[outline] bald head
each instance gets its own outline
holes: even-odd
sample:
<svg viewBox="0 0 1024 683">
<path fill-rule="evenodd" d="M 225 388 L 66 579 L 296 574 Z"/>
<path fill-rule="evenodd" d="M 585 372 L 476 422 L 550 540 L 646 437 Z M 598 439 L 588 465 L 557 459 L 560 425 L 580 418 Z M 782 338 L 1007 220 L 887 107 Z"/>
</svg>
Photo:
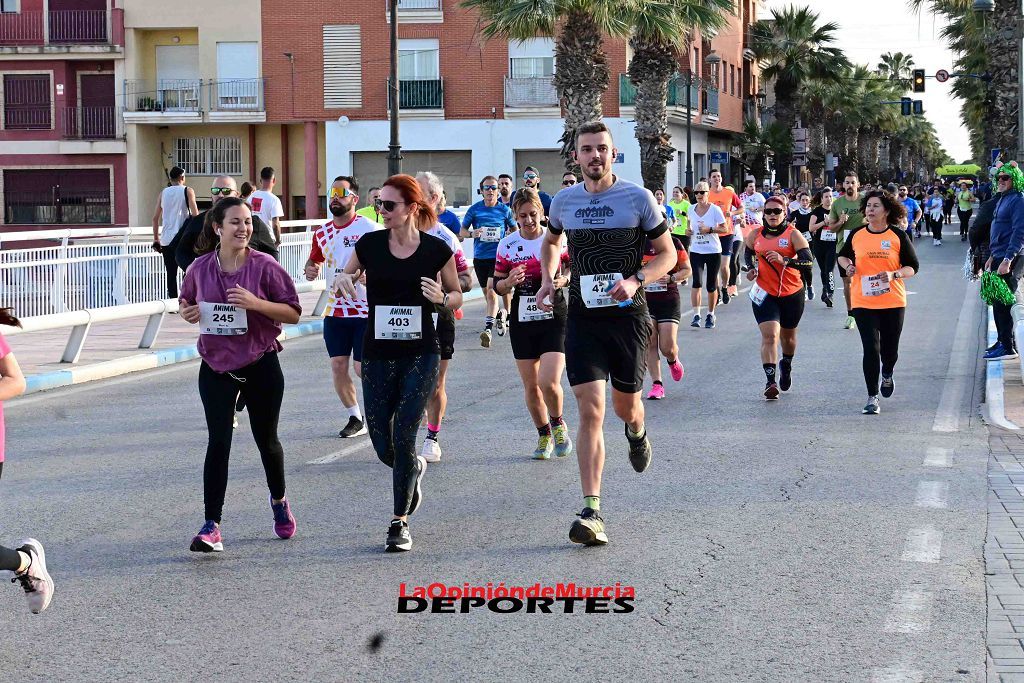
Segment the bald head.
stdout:
<svg viewBox="0 0 1024 683">
<path fill-rule="evenodd" d="M 217 176 L 213 182 L 213 187 L 222 188 L 231 188 L 232 192 L 228 193 L 223 193 L 218 194 L 213 197 L 213 203 L 215 204 L 220 200 L 228 196 L 232 196 L 237 197 L 239 194 L 236 181 L 230 176 Z"/>
</svg>

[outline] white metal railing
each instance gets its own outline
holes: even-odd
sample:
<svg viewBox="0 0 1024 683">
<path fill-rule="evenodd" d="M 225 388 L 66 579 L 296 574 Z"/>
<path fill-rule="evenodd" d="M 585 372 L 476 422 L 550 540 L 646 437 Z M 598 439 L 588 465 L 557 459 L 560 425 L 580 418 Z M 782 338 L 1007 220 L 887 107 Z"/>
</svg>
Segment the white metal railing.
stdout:
<svg viewBox="0 0 1024 683">
<path fill-rule="evenodd" d="M 62 357 L 62 362 L 77 362 L 92 324 L 143 316 L 150 316 L 138 348 L 152 348 L 160 330 L 164 314 L 177 311 L 177 300 L 166 298 L 166 272 L 162 255 L 152 250 L 152 227 L 62 229 L 0 233 L 0 244 L 7 248 L 0 250 L 0 305 L 12 308 L 23 324 L 23 328 L 2 327 L 4 335 L 65 328 L 72 328 Z M 324 291 L 313 311 L 314 316 L 322 314 L 326 304 L 324 270 L 314 282 L 305 281 L 304 267 L 310 252 L 313 228 L 323 224 L 326 218 L 300 221 L 282 221 L 282 228 L 296 231 L 283 233 L 279 253 L 280 263 L 291 276 L 300 292 Z M 468 257 L 472 257 L 472 239 L 463 244 Z M 453 209 L 461 217 L 466 209 Z M 26 248 L 10 248 L 23 243 Z"/>
</svg>

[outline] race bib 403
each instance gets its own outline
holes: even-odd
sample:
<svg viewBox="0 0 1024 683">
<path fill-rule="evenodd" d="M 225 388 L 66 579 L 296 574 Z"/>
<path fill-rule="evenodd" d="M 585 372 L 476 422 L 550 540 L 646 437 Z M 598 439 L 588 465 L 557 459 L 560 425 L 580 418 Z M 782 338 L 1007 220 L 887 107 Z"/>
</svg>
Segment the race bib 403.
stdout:
<svg viewBox="0 0 1024 683">
<path fill-rule="evenodd" d="M 395 306 L 379 305 L 375 307 L 374 338 L 380 340 L 393 340 L 406 341 L 422 339 L 422 308 L 418 306 Z"/>
</svg>

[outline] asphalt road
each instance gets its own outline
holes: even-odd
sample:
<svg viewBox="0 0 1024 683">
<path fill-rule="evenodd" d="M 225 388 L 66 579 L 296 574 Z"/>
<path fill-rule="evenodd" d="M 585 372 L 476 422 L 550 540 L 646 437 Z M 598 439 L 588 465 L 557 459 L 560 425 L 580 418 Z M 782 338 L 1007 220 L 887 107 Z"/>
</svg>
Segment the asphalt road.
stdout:
<svg viewBox="0 0 1024 683">
<path fill-rule="evenodd" d="M 193 363 L 26 398 L 7 404 L 8 458 L 0 490 L 5 542 L 30 534 L 43 541 L 58 588 L 50 611 L 33 617 L 13 584 L 0 604 L 0 661 L 21 680 L 311 680 L 602 680 L 831 681 L 903 680 L 901 671 L 920 671 L 925 681 L 983 680 L 985 601 L 982 550 L 986 516 L 986 432 L 978 420 L 980 304 L 959 273 L 964 253 L 959 241 L 937 248 L 921 241 L 922 274 L 913 280 L 894 397 L 875 418 L 860 415 L 864 399 L 858 334 L 841 328 L 845 313 L 811 301 L 802 323 L 792 391 L 774 404 L 763 402 L 758 332 L 745 296 L 720 309 L 718 329 L 680 331 L 686 375 L 661 403 L 646 403 L 655 461 L 642 476 L 630 469 L 620 422 L 607 421 L 609 452 L 602 503 L 612 543 L 602 548 L 580 548 L 567 542 L 568 527 L 582 506 L 576 461 L 530 461 L 535 439 L 506 337 L 489 350 L 478 348 L 479 301 L 462 320 L 450 384 L 450 413 L 442 434 L 444 460 L 426 473 L 424 506 L 413 519 L 414 551 L 396 556 L 381 552 L 391 508 L 391 478 L 364 438 L 355 444 L 335 437 L 343 420 L 320 339 L 292 340 L 282 355 L 287 384 L 281 431 L 286 450 L 288 489 L 299 528 L 290 542 L 274 538 L 262 470 L 244 418 L 236 439 L 224 521 L 225 553 L 210 557 L 187 552 L 190 539 L 203 522 L 201 476 L 206 437 Z M 400 583 L 633 585 L 636 610 L 628 614 L 498 614 L 476 608 L 468 614 L 397 614 Z M 952 352 L 970 357 L 969 375 L 946 377 Z M 924 467 L 938 453 L 950 457 L 951 467 Z M 574 430 L 577 412 L 570 397 L 565 414 Z M 934 431 L 939 416 L 957 431 Z M 961 309 L 968 318 L 955 336 Z"/>
</svg>

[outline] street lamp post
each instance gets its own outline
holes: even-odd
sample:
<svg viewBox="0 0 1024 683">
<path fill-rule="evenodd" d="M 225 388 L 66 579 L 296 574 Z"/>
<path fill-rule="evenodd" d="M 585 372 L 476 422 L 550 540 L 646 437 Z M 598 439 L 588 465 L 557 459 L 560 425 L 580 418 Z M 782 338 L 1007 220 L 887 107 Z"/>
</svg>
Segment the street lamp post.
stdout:
<svg viewBox="0 0 1024 683">
<path fill-rule="evenodd" d="M 398 18 L 397 14 L 398 6 L 398 0 L 389 0 L 390 18 L 390 68 L 389 72 L 390 110 L 390 136 L 388 162 L 388 175 L 392 176 L 401 173 L 401 147 L 399 139 L 399 110 L 400 84 L 398 80 L 398 45 L 397 30 Z"/>
<path fill-rule="evenodd" d="M 694 185 L 692 158 L 692 89 L 694 82 L 694 75 L 692 61 L 692 56 L 688 49 L 688 62 L 690 66 L 687 74 L 686 87 L 686 152 L 685 185 L 691 189 Z M 713 51 L 705 57 L 705 63 L 715 66 L 721 63 L 721 58 Z M 704 78 L 698 77 L 697 81 L 698 93 L 704 85 Z"/>
</svg>

